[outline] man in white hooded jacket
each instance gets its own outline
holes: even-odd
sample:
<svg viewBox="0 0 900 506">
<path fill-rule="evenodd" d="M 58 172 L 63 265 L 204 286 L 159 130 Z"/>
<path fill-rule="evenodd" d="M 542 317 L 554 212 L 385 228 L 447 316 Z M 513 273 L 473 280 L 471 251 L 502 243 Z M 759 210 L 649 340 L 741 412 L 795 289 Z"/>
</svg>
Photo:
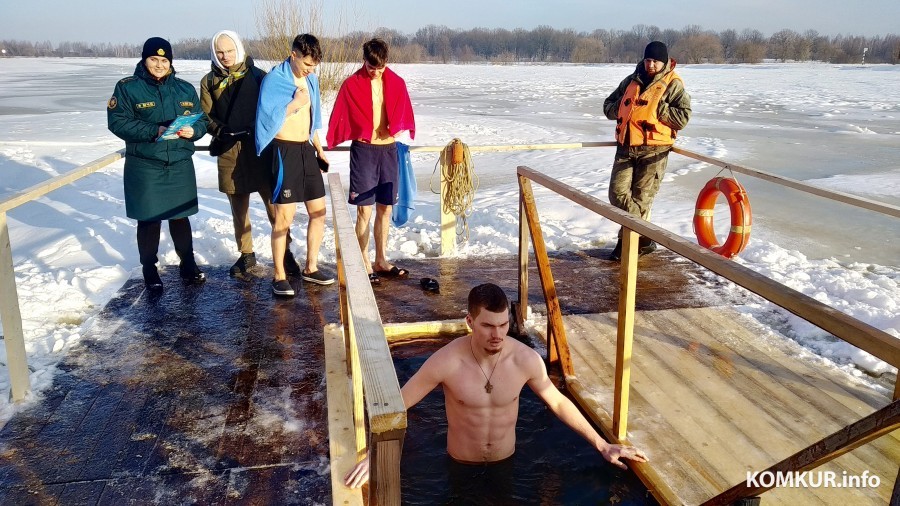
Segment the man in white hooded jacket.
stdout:
<svg viewBox="0 0 900 506">
<path fill-rule="evenodd" d="M 234 31 L 224 30 L 215 34 L 211 41 L 211 70 L 201 81 L 201 106 L 209 118 L 209 132 L 213 139 L 210 145 L 210 154 L 218 157 L 218 172 L 219 190 L 227 195 L 231 206 L 236 241 L 240 255 L 237 261 L 230 269 L 231 276 L 242 274 L 257 264 L 254 252 L 249 215 L 250 194 L 258 192 L 263 201 L 270 223 L 274 224 L 275 214 L 272 198 L 272 187 L 269 154 L 266 150 L 261 157 L 257 157 L 253 129 L 255 123 L 260 84 L 266 73 L 254 65 L 253 59 L 247 55 L 240 37 Z M 291 239 L 288 231 L 284 268 L 288 274 L 298 276 L 301 270 L 289 248 Z"/>
</svg>

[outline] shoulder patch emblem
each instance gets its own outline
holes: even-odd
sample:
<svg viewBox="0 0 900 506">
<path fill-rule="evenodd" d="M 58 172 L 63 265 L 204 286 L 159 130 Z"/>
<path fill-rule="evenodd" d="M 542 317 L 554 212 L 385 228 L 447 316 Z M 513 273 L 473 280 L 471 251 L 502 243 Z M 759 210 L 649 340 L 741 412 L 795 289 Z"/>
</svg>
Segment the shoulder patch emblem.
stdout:
<svg viewBox="0 0 900 506">
<path fill-rule="evenodd" d="M 156 106 L 155 102 L 151 101 L 152 102 L 148 102 L 140 103 L 136 104 L 136 108 L 139 109 L 146 109 L 151 108 Z"/>
<path fill-rule="evenodd" d="M 115 109 L 117 106 L 117 99 L 114 95 L 109 99 L 108 104 L 108 109 L 113 110 L 111 109 Z"/>
<path fill-rule="evenodd" d="M 127 76 L 119 81 L 119 83 L 126 83 L 131 81 L 135 79 L 135 77 L 133 76 Z"/>
<path fill-rule="evenodd" d="M 194 107 L 194 103 L 190 101 L 183 101 L 179 104 L 183 107 L 188 108 L 192 108 Z"/>
</svg>

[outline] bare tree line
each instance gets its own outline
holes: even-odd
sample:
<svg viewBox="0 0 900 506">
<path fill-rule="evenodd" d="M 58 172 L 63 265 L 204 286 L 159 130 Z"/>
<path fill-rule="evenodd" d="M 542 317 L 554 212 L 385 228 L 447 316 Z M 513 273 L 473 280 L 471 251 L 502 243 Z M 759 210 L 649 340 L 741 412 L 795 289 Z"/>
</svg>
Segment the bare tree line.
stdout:
<svg viewBox="0 0 900 506">
<path fill-rule="evenodd" d="M 452 29 L 445 26 L 429 25 L 409 35 L 390 28 L 379 28 L 371 32 L 336 30 L 332 26 L 331 33 L 347 33 L 343 37 L 322 37 L 325 61 L 343 64 L 360 60 L 360 43 L 376 34 L 392 45 L 391 60 L 398 63 L 470 63 L 481 62 L 504 63 L 528 62 L 631 63 L 638 61 L 647 42 L 660 39 L 669 46 L 671 55 L 681 63 L 759 63 L 766 59 L 781 61 L 819 61 L 833 63 L 860 63 L 865 49 L 865 62 L 897 64 L 900 60 L 900 35 L 870 36 L 843 35 L 829 36 L 810 30 L 801 33 L 786 28 L 768 36 L 755 29 L 711 31 L 694 24 L 678 30 L 638 24 L 629 30 L 598 29 L 588 33 L 542 26 L 531 29 Z M 263 0 L 266 6 L 257 16 L 257 28 L 265 37 L 245 40 L 250 54 L 265 60 L 279 60 L 287 55 L 293 35 L 300 32 L 325 33 L 323 20 L 314 13 L 322 13 L 321 2 L 315 2 L 304 16 L 290 15 L 291 0 Z M 0 40 L 0 48 L 6 49 L 6 56 L 83 57 L 140 57 L 141 45 L 71 42 L 60 43 Z M 191 38 L 173 42 L 174 50 L 179 59 L 206 59 L 210 57 L 208 39 Z M 336 67 L 336 74 L 345 75 L 346 69 Z"/>
</svg>

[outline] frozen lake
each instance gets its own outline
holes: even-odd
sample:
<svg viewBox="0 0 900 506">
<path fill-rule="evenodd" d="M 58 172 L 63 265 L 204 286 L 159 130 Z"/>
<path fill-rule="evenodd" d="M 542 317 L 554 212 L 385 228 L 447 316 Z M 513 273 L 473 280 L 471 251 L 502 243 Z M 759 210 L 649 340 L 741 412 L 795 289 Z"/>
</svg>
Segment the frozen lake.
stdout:
<svg viewBox="0 0 900 506">
<path fill-rule="evenodd" d="M 678 146 L 730 162 L 900 206 L 900 66 L 848 66 L 806 63 L 749 65 L 697 65 L 678 68 L 693 99 L 693 119 L 679 137 Z M 121 176 L 122 162 L 10 213 L 10 230 L 33 382 L 37 391 L 52 382 L 52 366 L 81 335 L 83 326 L 138 267 L 133 222 L 125 218 Z M 407 80 L 417 117 L 417 145 L 444 145 L 456 136 L 470 145 L 611 141 L 614 123 L 602 116 L 602 102 L 634 65 L 397 65 L 392 67 Z M 748 190 L 754 212 L 751 244 L 737 261 L 893 335 L 900 336 L 900 221 L 738 174 Z M 107 131 L 105 106 L 117 80 L 133 73 L 135 59 L 0 59 L 0 198 L 122 148 L 123 143 Z M 514 174 L 517 165 L 527 165 L 606 200 L 613 148 L 473 154 L 480 185 L 470 222 L 471 240 L 456 253 L 463 256 L 511 253 L 517 250 L 517 189 Z M 197 256 L 201 264 L 231 264 L 236 257 L 227 200 L 217 189 L 215 160 L 201 153 L 195 157 L 200 193 L 201 213 L 192 218 Z M 851 373 L 867 378 L 893 370 L 886 364 L 765 303 L 751 305 L 744 309 Z M 719 169 L 672 154 L 666 179 L 654 206 L 652 222 L 692 239 L 691 221 L 697 192 Z M 558 198 L 537 194 L 548 247 L 559 250 L 611 246 L 617 227 Z M 423 153 L 413 156 L 419 184 L 416 214 L 406 226 L 390 231 L 391 257 L 439 255 L 437 196 L 427 188 L 438 155 Z M 269 227 L 259 201 L 253 200 L 254 244 L 262 262 L 270 263 Z M 197 85 L 210 63 L 174 60 L 179 76 Z M 332 167 L 347 179 L 348 154 L 331 153 Z M 334 262 L 333 236 L 327 231 L 321 261 Z M 162 264 L 178 263 L 167 238 L 161 248 Z M 0 371 L 0 389 L 8 388 L 6 371 Z"/>
</svg>

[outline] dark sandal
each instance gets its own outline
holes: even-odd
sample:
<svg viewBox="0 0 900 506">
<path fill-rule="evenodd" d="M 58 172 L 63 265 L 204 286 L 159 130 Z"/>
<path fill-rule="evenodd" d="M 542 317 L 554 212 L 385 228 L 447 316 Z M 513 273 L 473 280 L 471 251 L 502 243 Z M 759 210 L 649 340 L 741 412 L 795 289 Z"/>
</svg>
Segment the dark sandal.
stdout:
<svg viewBox="0 0 900 506">
<path fill-rule="evenodd" d="M 389 270 L 375 271 L 375 274 L 382 277 L 389 278 L 404 279 L 409 276 L 409 270 L 399 268 L 395 265 Z"/>
<path fill-rule="evenodd" d="M 377 274 L 373 272 L 374 273 L 369 273 L 368 276 L 369 280 L 372 285 L 377 285 L 381 282 L 380 278 Z"/>
</svg>

